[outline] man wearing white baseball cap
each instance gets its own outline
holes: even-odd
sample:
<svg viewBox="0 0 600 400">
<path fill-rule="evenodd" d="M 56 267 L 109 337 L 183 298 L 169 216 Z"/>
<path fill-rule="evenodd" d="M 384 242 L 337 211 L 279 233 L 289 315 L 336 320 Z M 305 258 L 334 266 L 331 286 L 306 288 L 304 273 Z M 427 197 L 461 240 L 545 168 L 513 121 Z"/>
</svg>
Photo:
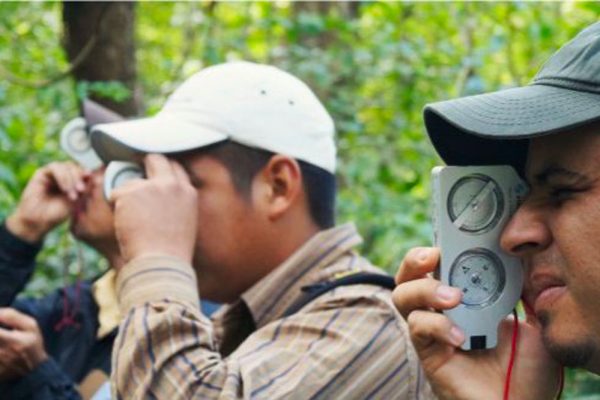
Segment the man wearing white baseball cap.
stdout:
<svg viewBox="0 0 600 400">
<path fill-rule="evenodd" d="M 124 317 L 113 353 L 113 395 L 117 398 L 328 398 L 415 398 L 428 390 L 409 340 L 397 341 L 398 334 L 407 337 L 407 327 L 389 300 L 393 281 L 352 249 L 362 241 L 352 223 L 334 227 L 335 177 L 334 122 L 311 90 L 297 78 L 275 67 L 239 61 L 210 67 L 191 77 L 170 97 L 161 111 L 152 118 L 96 126 L 92 135 L 93 147 L 104 161 L 142 161 L 148 178 L 134 180 L 114 190 L 110 200 L 114 205 L 117 237 L 127 264 L 119 270 L 117 282 L 120 305 Z M 198 307 L 199 297 L 229 304 L 210 321 Z"/>
</svg>

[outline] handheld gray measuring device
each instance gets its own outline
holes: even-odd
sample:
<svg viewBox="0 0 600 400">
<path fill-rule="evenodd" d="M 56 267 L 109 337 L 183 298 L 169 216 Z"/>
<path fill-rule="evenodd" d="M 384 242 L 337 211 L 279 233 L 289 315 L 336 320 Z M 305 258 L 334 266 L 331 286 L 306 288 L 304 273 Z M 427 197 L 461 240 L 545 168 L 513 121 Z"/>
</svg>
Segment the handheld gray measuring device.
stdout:
<svg viewBox="0 0 600 400">
<path fill-rule="evenodd" d="M 61 131 L 60 136 L 60 144 L 63 151 L 87 170 L 95 170 L 101 166 L 102 162 L 92 147 L 90 137 L 90 127 L 96 124 L 121 121 L 123 117 L 107 108 L 89 99 L 85 99 L 82 103 L 82 117 L 75 118 L 68 122 Z"/>
<path fill-rule="evenodd" d="M 504 227 L 527 192 L 527 186 L 511 166 L 478 166 L 460 167 L 434 167 L 432 175 L 434 245 L 441 249 L 440 265 L 435 275 L 444 284 L 459 288 L 463 295 L 461 303 L 454 309 L 443 311 L 465 333 L 466 339 L 461 349 L 468 350 L 494 348 L 497 344 L 497 325 L 514 309 L 521 295 L 523 280 L 522 266 L 519 258 L 508 255 L 500 247 L 500 237 Z"/>
<path fill-rule="evenodd" d="M 132 179 L 142 179 L 146 176 L 141 166 L 133 162 L 119 161 L 110 161 L 105 172 L 103 190 L 104 196 L 107 200 L 111 197 L 112 190 L 122 185 L 126 182 Z"/>
<path fill-rule="evenodd" d="M 67 123 L 61 131 L 60 138 L 60 144 L 62 149 L 74 160 L 88 170 L 94 170 L 103 164 L 92 148 L 87 128 L 86 120 L 82 117 L 77 117 Z"/>
</svg>

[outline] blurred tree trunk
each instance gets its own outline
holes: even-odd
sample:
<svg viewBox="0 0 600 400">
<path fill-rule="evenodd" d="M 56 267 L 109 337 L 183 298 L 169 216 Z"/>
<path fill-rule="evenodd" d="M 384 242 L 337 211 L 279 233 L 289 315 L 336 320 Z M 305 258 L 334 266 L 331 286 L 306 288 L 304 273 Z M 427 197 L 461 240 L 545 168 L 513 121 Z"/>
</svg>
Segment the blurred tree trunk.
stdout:
<svg viewBox="0 0 600 400">
<path fill-rule="evenodd" d="M 301 11 L 320 14 L 327 14 L 331 9 L 336 8 L 342 11 L 347 16 L 350 18 L 355 18 L 358 16 L 358 12 L 361 5 L 361 1 L 298 1 L 293 3 L 296 12 Z"/>
<path fill-rule="evenodd" d="M 312 14 L 322 16 L 328 15 L 332 12 L 336 12 L 342 15 L 348 20 L 352 20 L 358 17 L 359 10 L 361 3 L 360 1 L 297 1 L 293 3 L 293 10 L 296 18 L 301 14 Z M 315 46 L 324 49 L 332 42 L 336 40 L 335 31 L 325 31 L 317 35 L 305 36 L 299 38 L 301 43 L 308 46 Z"/>
<path fill-rule="evenodd" d="M 91 82 L 102 81 L 118 81 L 125 85 L 131 92 L 131 96 L 120 103 L 103 97 L 99 97 L 92 94 L 91 98 L 101 104 L 125 116 L 132 116 L 140 113 L 140 95 L 138 91 L 135 52 L 134 25 L 135 19 L 135 3 L 127 2 L 63 2 L 64 47 L 66 51 L 70 62 L 78 64 L 72 73 L 78 82 L 85 81 Z M 77 59 L 81 54 L 85 54 L 85 58 Z"/>
</svg>

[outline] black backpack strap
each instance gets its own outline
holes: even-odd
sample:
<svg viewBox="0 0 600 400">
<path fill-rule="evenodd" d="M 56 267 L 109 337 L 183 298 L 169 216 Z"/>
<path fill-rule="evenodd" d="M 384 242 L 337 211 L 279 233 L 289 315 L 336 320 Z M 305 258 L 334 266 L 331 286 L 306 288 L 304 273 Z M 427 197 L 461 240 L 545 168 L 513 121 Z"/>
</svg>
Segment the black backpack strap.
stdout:
<svg viewBox="0 0 600 400">
<path fill-rule="evenodd" d="M 373 273 L 359 272 L 354 272 L 333 280 L 321 282 L 300 288 L 304 294 L 284 312 L 283 317 L 289 316 L 297 312 L 306 305 L 325 293 L 338 287 L 343 286 L 362 284 L 368 284 L 380 286 L 392 290 L 394 289 L 396 285 L 394 280 L 391 276 L 387 275 Z"/>
</svg>

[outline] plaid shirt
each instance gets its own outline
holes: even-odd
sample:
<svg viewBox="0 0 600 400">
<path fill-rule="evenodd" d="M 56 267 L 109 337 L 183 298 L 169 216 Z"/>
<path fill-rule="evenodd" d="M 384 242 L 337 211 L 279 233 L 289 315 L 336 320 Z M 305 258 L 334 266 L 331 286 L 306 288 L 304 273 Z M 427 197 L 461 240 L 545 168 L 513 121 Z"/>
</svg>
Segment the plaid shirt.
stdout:
<svg viewBox="0 0 600 400">
<path fill-rule="evenodd" d="M 333 279 L 341 274 L 356 271 L 381 272 L 351 250 L 362 241 L 352 224 L 348 224 L 322 232 L 314 236 L 282 264 L 244 293 L 239 301 L 223 308 L 210 320 L 199 311 L 195 272 L 190 266 L 176 259 L 156 257 L 137 260 L 124 267 L 117 279 L 118 294 L 124 317 L 113 351 L 113 397 L 120 399 L 254 398 L 271 399 L 306 399 L 310 398 L 347 399 L 379 398 L 384 399 L 414 399 L 430 397 L 429 385 L 425 382 L 415 352 L 410 343 L 406 324 L 392 304 L 389 290 L 366 284 L 338 287 L 319 297 L 291 316 L 283 317 L 285 310 L 301 297 L 303 286 Z"/>
</svg>

